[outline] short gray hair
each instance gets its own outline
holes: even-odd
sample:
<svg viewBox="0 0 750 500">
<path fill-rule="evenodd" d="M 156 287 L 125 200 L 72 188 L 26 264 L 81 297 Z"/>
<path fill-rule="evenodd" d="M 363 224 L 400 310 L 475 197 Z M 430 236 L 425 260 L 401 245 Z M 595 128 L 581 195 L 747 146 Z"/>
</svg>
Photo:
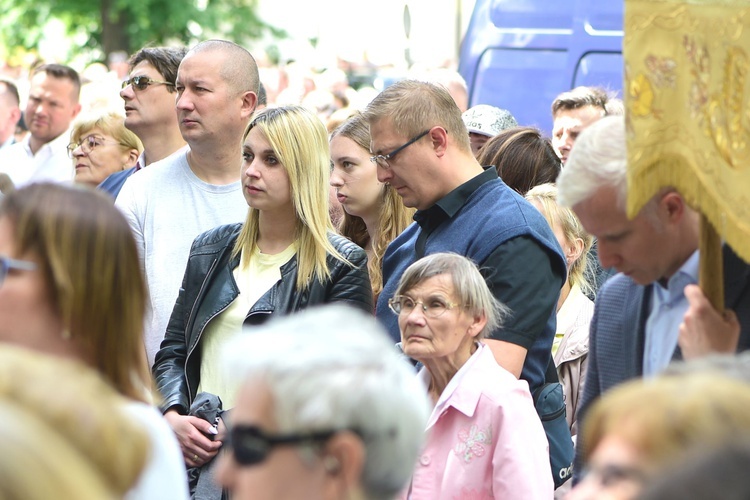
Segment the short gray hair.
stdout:
<svg viewBox="0 0 750 500">
<path fill-rule="evenodd" d="M 618 206 L 624 209 L 627 196 L 627 163 L 625 116 L 608 116 L 599 120 L 581 132 L 572 149 L 567 163 L 558 177 L 557 182 L 559 203 L 564 206 L 572 207 L 590 198 L 602 187 L 611 187 L 616 190 Z"/>
<path fill-rule="evenodd" d="M 494 297 L 484 278 L 475 264 L 467 257 L 454 253 L 445 252 L 428 255 L 412 264 L 404 271 L 394 295 L 402 295 L 428 279 L 438 275 L 445 274 L 450 275 L 456 299 L 468 309 L 472 315 L 484 315 L 487 321 L 485 326 L 477 336 L 478 340 L 488 337 L 490 333 L 502 326 L 502 322 L 510 313 L 510 309 Z"/>
<path fill-rule="evenodd" d="M 368 499 L 391 499 L 407 484 L 423 442 L 426 424 L 431 408 L 425 389 L 419 382 L 413 368 L 397 350 L 382 327 L 372 316 L 344 305 L 323 305 L 273 320 L 261 327 L 257 327 L 228 343 L 224 352 L 225 366 L 230 376 L 241 381 L 254 380 L 266 384 L 272 396 L 276 423 L 281 432 L 306 432 L 350 429 L 361 435 L 366 451 L 366 457 L 361 479 L 362 490 Z"/>
</svg>

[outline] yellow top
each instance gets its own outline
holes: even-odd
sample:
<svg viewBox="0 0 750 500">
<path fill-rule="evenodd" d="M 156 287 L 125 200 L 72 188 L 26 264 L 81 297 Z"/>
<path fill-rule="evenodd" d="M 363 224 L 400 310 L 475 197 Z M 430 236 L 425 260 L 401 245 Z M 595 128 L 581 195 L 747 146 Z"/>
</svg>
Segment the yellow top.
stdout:
<svg viewBox="0 0 750 500">
<path fill-rule="evenodd" d="M 243 323 L 249 310 L 281 277 L 280 268 L 296 254 L 296 245 L 292 244 L 280 253 L 273 255 L 263 254 L 256 248 L 251 256 L 247 267 L 239 266 L 232 272 L 240 292 L 234 301 L 221 313 L 208 324 L 201 340 L 202 355 L 201 366 L 201 377 L 198 392 L 207 392 L 219 396 L 225 410 L 233 408 L 238 387 L 236 380 L 227 377 L 221 359 L 223 346 L 230 340 L 241 333 Z"/>
</svg>

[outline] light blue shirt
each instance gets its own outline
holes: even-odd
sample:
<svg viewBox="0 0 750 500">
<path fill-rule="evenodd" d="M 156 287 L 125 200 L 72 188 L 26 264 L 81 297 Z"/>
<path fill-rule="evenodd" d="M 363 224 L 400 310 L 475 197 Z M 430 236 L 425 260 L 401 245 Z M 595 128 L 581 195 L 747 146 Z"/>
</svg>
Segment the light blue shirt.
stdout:
<svg viewBox="0 0 750 500">
<path fill-rule="evenodd" d="M 651 309 L 645 326 L 645 347 L 643 363 L 644 376 L 653 376 L 663 371 L 671 360 L 678 343 L 679 327 L 688 308 L 688 302 L 684 294 L 684 287 L 689 284 L 696 284 L 698 280 L 699 253 L 697 249 L 674 275 L 670 277 L 665 288 L 659 283 L 654 283 L 651 304 Z"/>
</svg>

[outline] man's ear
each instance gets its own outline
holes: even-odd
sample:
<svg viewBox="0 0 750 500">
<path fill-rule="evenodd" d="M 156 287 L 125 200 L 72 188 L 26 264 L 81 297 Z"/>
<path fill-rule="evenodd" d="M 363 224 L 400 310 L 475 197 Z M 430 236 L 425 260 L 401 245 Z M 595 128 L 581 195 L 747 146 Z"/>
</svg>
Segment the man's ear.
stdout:
<svg viewBox="0 0 750 500">
<path fill-rule="evenodd" d="M 247 91 L 242 94 L 242 113 L 243 117 L 249 119 L 255 111 L 258 101 L 257 94 L 251 91 Z"/>
<path fill-rule="evenodd" d="M 686 207 L 685 202 L 681 195 L 675 191 L 668 191 L 662 198 L 659 204 L 661 209 L 664 210 L 664 214 L 667 216 L 667 220 L 672 223 L 677 222 L 684 216 Z"/>
<path fill-rule="evenodd" d="M 434 126 L 430 131 L 428 135 L 432 143 L 433 149 L 438 157 L 440 157 L 444 155 L 447 149 L 448 135 L 447 131 L 443 128 L 438 126 Z"/>
<path fill-rule="evenodd" d="M 323 452 L 322 462 L 326 475 L 323 498 L 332 500 L 336 499 L 358 497 L 361 489 L 360 479 L 363 471 L 366 454 L 364 444 L 358 435 L 350 431 L 342 431 L 333 436 L 327 443 Z"/>
</svg>

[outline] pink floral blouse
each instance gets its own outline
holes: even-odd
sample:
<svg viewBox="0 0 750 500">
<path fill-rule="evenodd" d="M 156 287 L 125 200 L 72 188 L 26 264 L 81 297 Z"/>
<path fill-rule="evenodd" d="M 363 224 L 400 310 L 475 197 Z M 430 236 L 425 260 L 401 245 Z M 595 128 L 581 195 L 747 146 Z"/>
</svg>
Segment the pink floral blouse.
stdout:
<svg viewBox="0 0 750 500">
<path fill-rule="evenodd" d="M 433 411 L 427 426 L 427 442 L 416 464 L 411 484 L 401 497 L 413 500 L 472 499 L 545 500 L 553 498 L 553 484 L 550 469 L 547 439 L 531 398 L 527 382 L 519 380 L 497 364 L 489 348 L 481 343 L 478 349 L 456 374 L 445 389 Z M 424 369 L 418 375 L 429 385 L 430 374 Z"/>
</svg>

